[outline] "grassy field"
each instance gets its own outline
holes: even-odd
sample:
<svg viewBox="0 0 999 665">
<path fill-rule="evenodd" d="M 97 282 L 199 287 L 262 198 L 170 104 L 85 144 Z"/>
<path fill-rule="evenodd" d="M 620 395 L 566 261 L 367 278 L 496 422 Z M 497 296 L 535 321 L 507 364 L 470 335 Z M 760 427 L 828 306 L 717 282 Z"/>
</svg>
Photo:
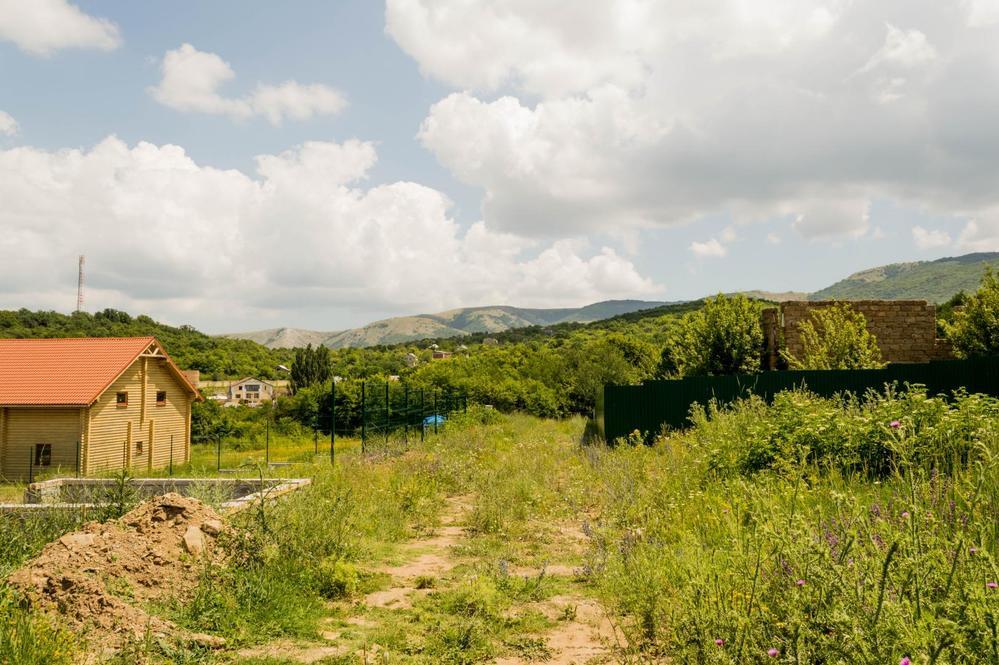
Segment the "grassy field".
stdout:
<svg viewBox="0 0 999 665">
<path fill-rule="evenodd" d="M 550 421 L 474 411 L 425 443 L 362 455 L 347 441 L 335 468 L 314 457 L 311 441 L 275 448 L 275 457 L 303 457 L 293 473 L 313 476 L 312 488 L 288 496 L 265 511 L 239 516 L 229 565 L 205 570 L 196 594 L 152 609 L 186 628 L 225 637 L 226 648 L 212 651 L 158 643 L 137 644 L 120 662 L 245 663 L 271 665 L 305 662 L 334 663 L 614 662 L 783 663 L 966 663 L 999 662 L 997 544 L 999 540 L 999 402 L 969 396 L 948 404 L 917 393 L 843 402 L 787 392 L 772 407 L 751 399 L 723 412 L 702 412 L 690 430 L 662 438 L 654 446 L 582 447 L 583 420 Z M 71 662 L 76 643 L 43 618 L 19 611 L 7 590 L 0 604 L 0 658 L 12 663 Z M 39 547 L 45 533 L 0 553 L 8 570 Z M 199 449 L 193 467 L 213 469 L 213 452 Z"/>
</svg>

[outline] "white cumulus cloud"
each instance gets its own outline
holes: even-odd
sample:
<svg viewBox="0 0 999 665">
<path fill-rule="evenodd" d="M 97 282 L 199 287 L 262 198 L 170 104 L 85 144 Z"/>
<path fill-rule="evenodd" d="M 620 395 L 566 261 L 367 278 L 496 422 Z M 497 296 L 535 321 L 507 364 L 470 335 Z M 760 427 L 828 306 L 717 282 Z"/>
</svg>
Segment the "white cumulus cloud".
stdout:
<svg viewBox="0 0 999 665">
<path fill-rule="evenodd" d="M 372 144 L 355 140 L 342 143 L 310 142 L 280 154 L 259 156 L 255 175 L 197 164 L 179 146 L 142 143 L 131 146 L 112 136 L 91 149 L 50 151 L 27 146 L 0 152 L 0 303 L 66 309 L 72 299 L 73 276 L 57 266 L 72 266 L 77 253 L 87 254 L 89 302 L 136 311 L 153 311 L 175 321 L 204 320 L 218 328 L 246 327 L 265 321 L 286 321 L 289 311 L 318 320 L 323 312 L 343 307 L 396 312 L 431 311 L 473 303 L 507 303 L 547 306 L 659 294 L 659 286 L 640 275 L 632 263 L 612 250 L 570 239 L 544 244 L 496 231 L 481 221 L 465 230 L 450 217 L 450 200 L 437 190 L 406 181 L 367 187 L 360 185 L 378 158 Z"/>
<path fill-rule="evenodd" d="M 913 240 L 918 248 L 924 250 L 939 248 L 949 246 L 952 240 L 949 234 L 941 230 L 930 230 L 919 226 L 912 227 Z"/>
<path fill-rule="evenodd" d="M 16 121 L 13 117 L 0 109 L 0 135 L 7 136 L 12 136 L 18 133 L 19 129 L 18 123 Z"/>
<path fill-rule="evenodd" d="M 721 258 L 727 256 L 727 249 L 717 238 L 710 238 L 709 240 L 702 242 L 695 241 L 691 243 L 690 250 L 697 258 Z"/>
<path fill-rule="evenodd" d="M 0 0 L 0 39 L 12 42 L 25 52 L 38 56 L 48 56 L 59 50 L 72 48 L 93 49 L 108 51 L 113 50 L 121 44 L 121 38 L 117 26 L 107 19 L 92 17 L 65 0 Z"/>
<path fill-rule="evenodd" d="M 317 115 L 329 115 L 338 113 L 347 105 L 343 93 L 323 84 L 301 84 L 295 81 L 288 81 L 275 85 L 259 83 L 251 93 L 240 97 L 226 97 L 218 91 L 222 85 L 235 78 L 235 71 L 217 54 L 198 50 L 186 43 L 164 55 L 161 65 L 162 78 L 159 84 L 149 89 L 150 94 L 159 102 L 176 110 L 225 115 L 238 119 L 245 119 L 256 115 L 263 116 L 273 125 L 279 125 L 286 119 L 305 120 Z"/>
<path fill-rule="evenodd" d="M 695 2 L 648 2 L 644 0 L 583 0 L 569 13 L 555 0 L 387 0 L 385 29 L 427 74 L 457 89 L 431 107 L 418 135 L 422 144 L 462 181 L 485 190 L 482 215 L 495 229 L 551 237 L 577 233 L 619 233 L 654 226 L 672 226 L 726 213 L 739 224 L 756 220 L 791 221 L 795 232 L 807 238 L 859 237 L 870 231 L 867 211 L 872 201 L 883 200 L 933 213 L 979 212 L 999 204 L 999 162 L 986 156 L 999 153 L 999 68 L 999 25 L 984 21 L 984 4 L 962 0 L 891 0 L 880 4 L 833 0 L 767 0 L 750 6 L 742 0 Z"/>
</svg>

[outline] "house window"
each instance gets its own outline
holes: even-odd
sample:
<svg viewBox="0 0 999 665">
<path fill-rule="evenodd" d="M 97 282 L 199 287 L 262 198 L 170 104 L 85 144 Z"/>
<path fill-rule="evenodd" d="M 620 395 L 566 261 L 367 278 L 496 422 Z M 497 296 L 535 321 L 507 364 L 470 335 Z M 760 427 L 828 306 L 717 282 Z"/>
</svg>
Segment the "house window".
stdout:
<svg viewBox="0 0 999 665">
<path fill-rule="evenodd" d="M 51 443 L 39 443 L 35 445 L 34 458 L 34 462 L 35 466 L 51 466 Z"/>
<path fill-rule="evenodd" d="M 260 388 L 260 386 L 256 384 L 249 384 L 245 386 L 244 390 L 247 392 L 259 392 Z"/>
<path fill-rule="evenodd" d="M 156 406 L 166 406 L 167 395 L 166 391 L 156 391 Z"/>
<path fill-rule="evenodd" d="M 141 441 L 137 441 L 135 445 L 135 450 L 137 454 L 142 454 L 143 452 L 143 442 Z"/>
<path fill-rule="evenodd" d="M 119 407 L 126 407 L 128 404 L 128 392 L 126 391 L 116 392 L 116 405 Z"/>
</svg>

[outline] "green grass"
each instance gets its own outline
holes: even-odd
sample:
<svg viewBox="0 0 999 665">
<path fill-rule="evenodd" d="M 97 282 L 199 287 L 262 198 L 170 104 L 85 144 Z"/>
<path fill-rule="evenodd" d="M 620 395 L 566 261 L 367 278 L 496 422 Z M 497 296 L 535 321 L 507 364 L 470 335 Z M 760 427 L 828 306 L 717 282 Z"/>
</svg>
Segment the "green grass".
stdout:
<svg viewBox="0 0 999 665">
<path fill-rule="evenodd" d="M 599 599 L 628 641 L 614 656 L 632 662 L 748 663 L 759 662 L 829 663 L 856 662 L 978 663 L 998 659 L 999 591 L 988 584 L 998 580 L 999 495 L 999 402 L 968 396 L 949 403 L 916 393 L 843 402 L 792 392 L 771 406 L 752 400 L 699 414 L 692 429 L 661 439 L 653 446 L 581 447 L 582 420 L 554 421 L 474 411 L 437 437 L 391 454 L 361 456 L 346 449 L 334 469 L 324 461 L 295 468 L 313 477 L 315 484 L 268 507 L 238 516 L 226 567 L 205 569 L 195 598 L 168 603 L 156 610 L 186 627 L 227 637 L 229 648 L 219 653 L 166 652 L 155 644 L 141 651 L 150 662 L 238 662 L 236 648 L 280 639 L 315 644 L 320 630 L 335 630 L 348 653 L 322 662 L 359 662 L 356 652 L 398 663 L 474 663 L 505 656 L 550 658 L 544 635 L 563 619 L 546 617 L 538 608 L 556 595 Z M 469 534 L 452 553 L 459 565 L 447 573 L 421 578 L 412 608 L 366 607 L 360 599 L 390 582 L 374 571 L 380 563 L 400 560 L 400 544 L 437 526 L 449 495 L 472 503 L 464 521 Z M 579 576 L 512 575 L 514 567 L 579 566 Z M 576 546 L 558 534 L 568 524 L 588 535 Z M 8 610 L 5 626 L 21 619 Z"/>
</svg>

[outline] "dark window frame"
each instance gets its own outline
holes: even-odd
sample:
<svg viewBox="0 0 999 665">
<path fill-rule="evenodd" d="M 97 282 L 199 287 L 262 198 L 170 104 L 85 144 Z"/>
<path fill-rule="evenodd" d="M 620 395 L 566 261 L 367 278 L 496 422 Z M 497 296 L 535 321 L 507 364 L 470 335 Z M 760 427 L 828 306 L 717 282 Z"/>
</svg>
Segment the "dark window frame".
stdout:
<svg viewBox="0 0 999 665">
<path fill-rule="evenodd" d="M 36 443 L 35 445 L 33 458 L 34 466 L 39 467 L 47 467 L 51 466 L 52 456 L 52 443 Z"/>
<path fill-rule="evenodd" d="M 167 402 L 167 390 L 157 390 L 155 396 L 156 406 L 166 406 Z"/>
<path fill-rule="evenodd" d="M 128 406 L 128 391 L 116 391 L 116 406 L 122 408 Z"/>
</svg>

